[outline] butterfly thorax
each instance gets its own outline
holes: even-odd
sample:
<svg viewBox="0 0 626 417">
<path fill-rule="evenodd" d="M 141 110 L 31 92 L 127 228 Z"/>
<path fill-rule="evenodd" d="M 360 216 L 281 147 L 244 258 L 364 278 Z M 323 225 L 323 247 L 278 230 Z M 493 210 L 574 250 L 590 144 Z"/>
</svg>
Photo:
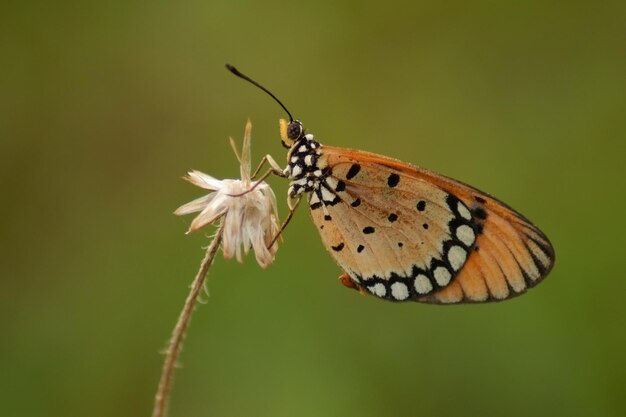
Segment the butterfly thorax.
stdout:
<svg viewBox="0 0 626 417">
<path fill-rule="evenodd" d="M 288 177 L 291 181 L 289 191 L 289 195 L 294 197 L 305 192 L 311 192 L 319 188 L 322 181 L 324 181 L 328 174 L 323 168 L 319 166 L 319 161 L 321 155 L 320 143 L 314 140 L 314 136 L 310 134 L 306 134 L 293 144 L 288 155 L 288 166 L 286 170 Z"/>
</svg>

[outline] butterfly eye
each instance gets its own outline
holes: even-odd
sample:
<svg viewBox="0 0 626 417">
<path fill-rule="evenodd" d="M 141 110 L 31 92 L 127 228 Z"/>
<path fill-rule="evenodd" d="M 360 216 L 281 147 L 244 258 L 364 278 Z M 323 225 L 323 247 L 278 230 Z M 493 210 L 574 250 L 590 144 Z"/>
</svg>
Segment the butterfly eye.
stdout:
<svg viewBox="0 0 626 417">
<path fill-rule="evenodd" d="M 300 138 L 302 135 L 304 131 L 303 127 L 300 121 L 296 120 L 297 121 L 291 121 L 288 126 L 287 130 L 287 134 L 288 138 L 292 140 L 296 140 Z"/>
</svg>

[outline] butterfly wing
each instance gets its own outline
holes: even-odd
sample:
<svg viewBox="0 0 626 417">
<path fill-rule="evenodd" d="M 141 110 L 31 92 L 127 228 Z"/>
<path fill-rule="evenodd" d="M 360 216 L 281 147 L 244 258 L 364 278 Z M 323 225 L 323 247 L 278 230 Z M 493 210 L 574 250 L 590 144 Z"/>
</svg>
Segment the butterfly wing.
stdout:
<svg viewBox="0 0 626 417">
<path fill-rule="evenodd" d="M 361 151 L 322 146 L 318 166 L 325 167 L 328 175 L 320 188 L 309 195 L 311 215 L 329 252 L 346 272 L 356 287 L 367 291 L 380 298 L 396 301 L 417 301 L 434 303 L 480 302 L 510 298 L 537 284 L 547 275 L 554 262 L 554 252 L 547 237 L 523 216 L 489 195 L 465 184 L 394 159 Z"/>
</svg>

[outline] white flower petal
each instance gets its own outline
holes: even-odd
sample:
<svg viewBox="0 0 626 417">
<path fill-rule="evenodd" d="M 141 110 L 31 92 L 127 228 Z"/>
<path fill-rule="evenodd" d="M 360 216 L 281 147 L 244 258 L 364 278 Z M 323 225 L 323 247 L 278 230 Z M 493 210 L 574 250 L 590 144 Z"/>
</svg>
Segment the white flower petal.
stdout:
<svg viewBox="0 0 626 417">
<path fill-rule="evenodd" d="M 245 127 L 244 134 L 240 163 L 240 171 L 241 177 L 244 183 L 250 183 L 251 169 L 251 131 L 252 125 L 250 119 L 248 119 Z"/>
<path fill-rule="evenodd" d="M 223 181 L 218 180 L 213 177 L 209 175 L 196 170 L 188 172 L 187 176 L 183 177 L 185 179 L 195 185 L 199 187 L 213 191 L 219 190 L 222 186 Z"/>
<path fill-rule="evenodd" d="M 174 215 L 184 215 L 193 213 L 201 211 L 205 209 L 205 208 L 215 196 L 215 193 L 210 193 L 209 195 L 203 196 L 181 206 L 174 211 Z"/>
<path fill-rule="evenodd" d="M 187 233 L 191 233 L 196 231 L 205 226 L 213 223 L 219 218 L 224 215 L 227 211 L 225 207 L 219 207 L 214 210 L 206 210 L 204 211 L 193 219 L 187 232 Z"/>
</svg>

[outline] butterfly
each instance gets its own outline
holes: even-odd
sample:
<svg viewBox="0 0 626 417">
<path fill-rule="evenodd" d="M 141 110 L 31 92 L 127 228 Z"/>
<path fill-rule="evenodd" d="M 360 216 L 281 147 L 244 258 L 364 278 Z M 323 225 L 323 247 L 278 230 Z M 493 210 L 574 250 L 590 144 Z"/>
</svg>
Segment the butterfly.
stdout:
<svg viewBox="0 0 626 417">
<path fill-rule="evenodd" d="M 289 120 L 280 119 L 280 135 L 282 143 L 288 150 L 286 168 L 281 168 L 269 155 L 264 158 L 272 167 L 262 178 L 272 173 L 288 178 L 290 182 L 288 193 L 290 212 L 284 225 L 289 221 L 302 198 L 306 198 L 312 219 L 329 253 L 345 272 L 338 278 L 345 286 L 389 301 L 414 301 L 439 304 L 470 303 L 505 300 L 520 295 L 543 280 L 553 267 L 555 259 L 554 249 L 545 234 L 520 213 L 488 194 L 466 184 L 425 169 L 388 157 L 367 152 L 324 145 L 317 141 L 272 93 L 227 63 L 227 68 L 234 74 L 256 85 L 278 102 L 289 116 Z"/>
</svg>

